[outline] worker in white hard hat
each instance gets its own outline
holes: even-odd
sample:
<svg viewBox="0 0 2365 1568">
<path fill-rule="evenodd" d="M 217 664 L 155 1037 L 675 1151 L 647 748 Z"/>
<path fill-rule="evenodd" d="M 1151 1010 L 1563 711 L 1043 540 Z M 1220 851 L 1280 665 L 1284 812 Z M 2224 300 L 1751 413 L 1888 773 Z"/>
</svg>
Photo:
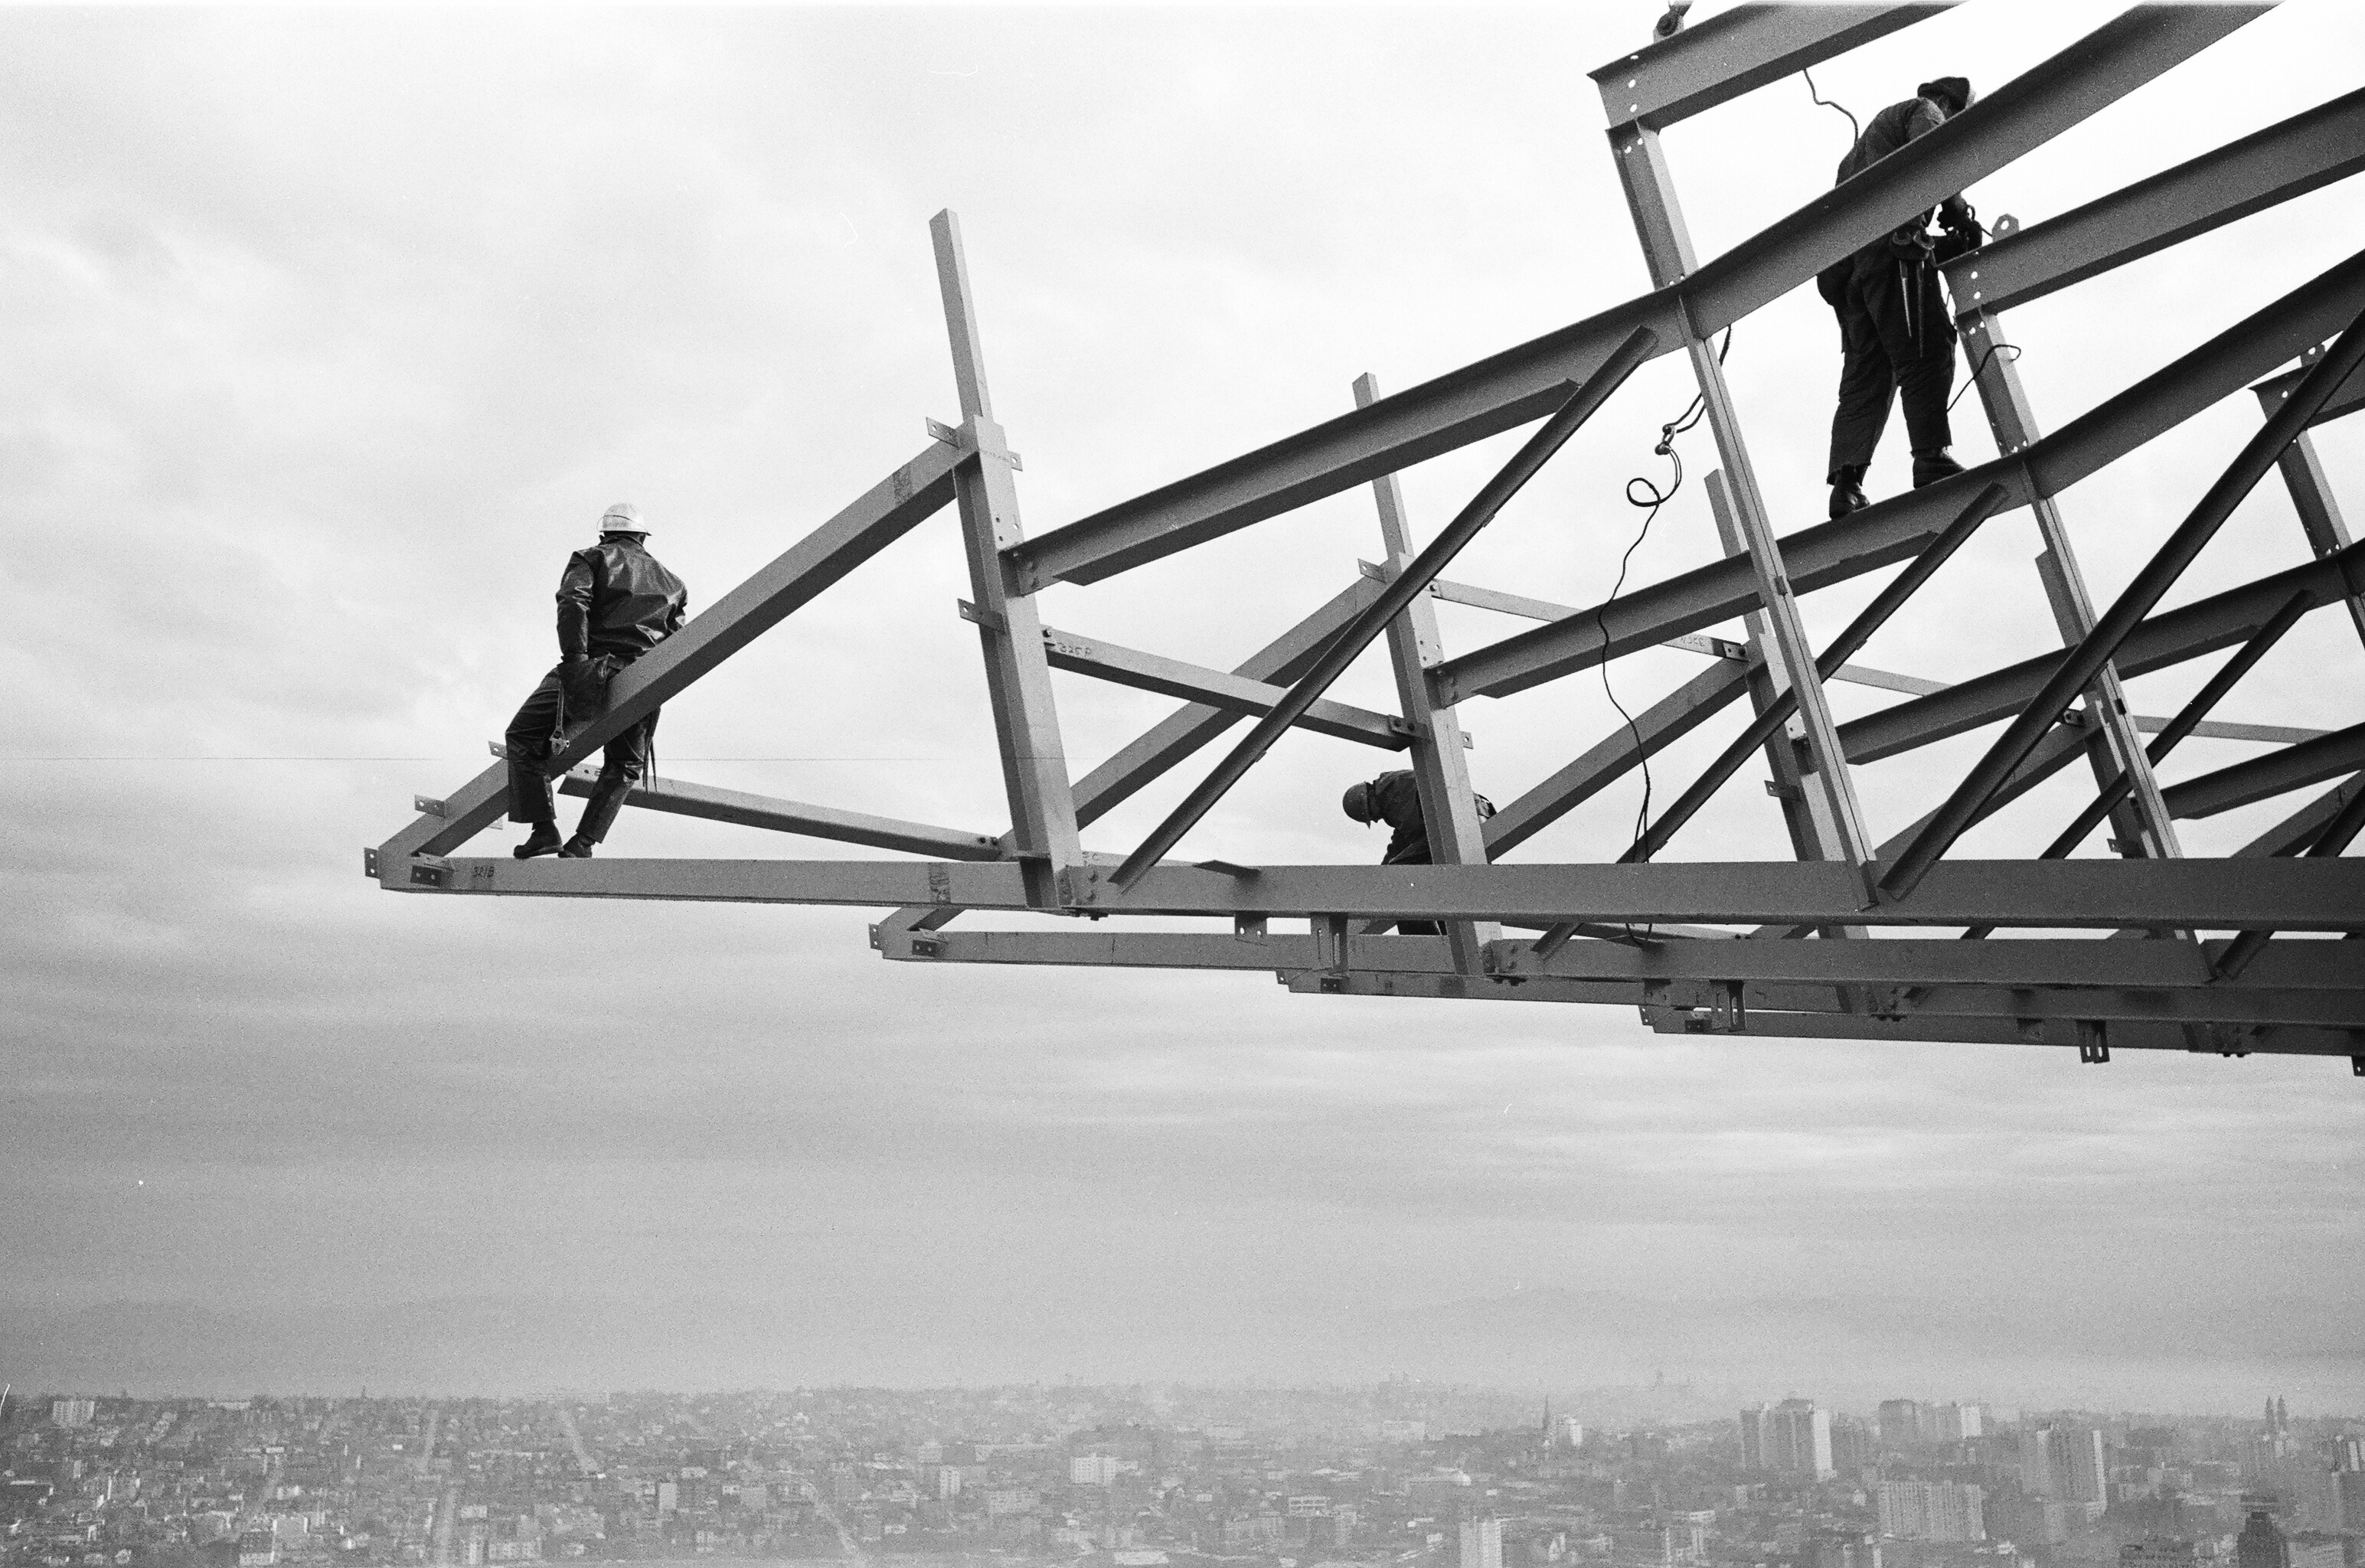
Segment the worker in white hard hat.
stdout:
<svg viewBox="0 0 2365 1568">
<path fill-rule="evenodd" d="M 548 764 L 563 732 L 594 718 L 605 708 L 609 685 L 616 674 L 678 629 L 687 612 L 685 585 L 644 549 L 648 527 L 633 503 L 618 502 L 600 517 L 599 542 L 570 555 L 558 589 L 556 625 L 561 658 L 519 710 L 507 733 L 510 821 L 532 825 L 529 837 L 512 851 L 519 859 L 554 854 L 566 857 L 589 857 L 612 823 L 627 794 L 648 769 L 658 713 L 655 711 L 606 743 L 601 771 L 574 835 L 561 842 Z"/>
</svg>

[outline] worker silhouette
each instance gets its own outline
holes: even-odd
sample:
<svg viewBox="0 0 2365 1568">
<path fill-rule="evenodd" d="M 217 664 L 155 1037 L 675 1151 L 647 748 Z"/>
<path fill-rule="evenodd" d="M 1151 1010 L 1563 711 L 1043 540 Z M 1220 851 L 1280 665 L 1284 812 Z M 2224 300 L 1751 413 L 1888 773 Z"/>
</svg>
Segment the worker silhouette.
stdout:
<svg viewBox="0 0 2365 1568">
<path fill-rule="evenodd" d="M 1835 310 L 1841 329 L 1844 356 L 1829 454 L 1830 516 L 1836 520 L 1869 504 L 1862 485 L 1895 398 L 1900 398 L 1912 456 L 1912 483 L 1916 489 L 1963 471 L 1949 451 L 1952 437 L 1947 405 L 1955 372 L 1956 334 L 1939 286 L 1937 266 L 1978 245 L 1980 232 L 1971 207 L 1956 193 L 1936 209 L 1945 237 L 1928 234 L 1929 211 L 1828 267 L 1818 277 L 1818 292 Z M 1840 185 L 1966 109 L 1976 98 L 1966 78 L 1950 76 L 1920 84 L 1914 98 L 1884 108 L 1874 116 L 1837 169 Z"/>
<path fill-rule="evenodd" d="M 1383 773 L 1372 780 L 1352 785 L 1345 792 L 1341 803 L 1346 816 L 1367 825 L 1384 822 L 1394 829 L 1382 865 L 1431 864 L 1432 857 L 1416 778 L 1410 769 L 1398 769 Z M 1441 925 L 1428 921 L 1403 921 L 1395 928 L 1402 935 L 1442 935 Z M 1474 791 L 1473 800 L 1481 821 L 1495 815 L 1496 809 L 1490 801 Z"/>
<path fill-rule="evenodd" d="M 558 590 L 556 625 L 561 658 L 521 707 L 506 732 L 510 821 L 532 824 L 527 841 L 511 851 L 515 857 L 590 857 L 610 829 L 626 796 L 648 768 L 658 715 L 656 710 L 606 743 L 602 768 L 574 834 L 561 845 L 548 763 L 566 729 L 579 729 L 606 709 L 609 685 L 617 674 L 679 628 L 686 613 L 685 585 L 644 548 L 648 530 L 633 503 L 617 503 L 601 517 L 600 542 L 569 556 Z"/>
</svg>

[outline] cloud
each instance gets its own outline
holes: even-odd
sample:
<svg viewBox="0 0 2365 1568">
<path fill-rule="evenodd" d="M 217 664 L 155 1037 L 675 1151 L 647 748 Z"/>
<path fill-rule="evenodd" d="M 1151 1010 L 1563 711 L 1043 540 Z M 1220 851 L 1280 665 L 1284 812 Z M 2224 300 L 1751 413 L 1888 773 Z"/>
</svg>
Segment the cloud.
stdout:
<svg viewBox="0 0 2365 1568">
<path fill-rule="evenodd" d="M 1664 1040 L 1595 1010 L 1295 998 L 1261 977 L 961 971 L 879 963 L 854 912 L 387 899 L 359 878 L 359 848 L 466 777 L 549 658 L 551 579 L 607 501 L 638 498 L 703 605 L 914 453 L 953 407 L 925 220 L 958 209 L 1035 532 L 1342 411 L 1358 372 L 1402 387 L 1621 299 L 1643 285 L 1610 168 L 1568 71 L 1633 43 L 1588 14 L 1440 14 L 779 11 L 544 20 L 336 13 L 18 12 L 0 17 L 1 224 L 0 544 L 19 590 L 0 636 L 12 697 L 0 878 L 0 1005 L 13 1089 L 0 1114 L 0 1335 L 62 1384 L 556 1381 L 567 1364 L 640 1383 L 1127 1372 L 1412 1365 L 1510 1377 L 1525 1356 L 1584 1377 L 1668 1355 L 1777 1381 L 1777 1365 L 1917 1367 L 1909 1322 L 1942 1324 L 1966 1378 L 2031 1358 L 2210 1393 L 2249 1358 L 2337 1357 L 2326 1306 L 2355 1295 L 2353 1115 L 2318 1062 L 2163 1058 L 2086 1070 L 2048 1051 Z M 930 521 L 668 709 L 665 766 L 723 784 L 994 830 L 1005 816 L 950 518 Z M 2352 197 L 2336 186 L 2026 318 L 2024 377 L 2056 425 L 2356 247 Z M 2294 3 L 1975 193 L 1988 210 L 2055 211 L 2339 91 L 2354 19 Z M 1107 585 L 1046 595 L 1053 623 L 1211 663 L 1232 663 L 1334 593 L 1379 546 L 1367 498 L 1348 494 Z M 1573 603 L 1606 591 L 1640 519 L 1618 488 L 1692 390 L 1675 362 L 1651 365 L 1455 572 Z M 1667 138 L 1707 255 L 1824 187 L 1834 118 L 1778 84 Z M 1803 292 L 1744 323 L 1728 366 L 1786 528 L 1816 513 L 1830 321 Z M 2055 643 L 2017 519 L 1982 537 L 1877 654 L 1924 675 L 1999 665 Z M 2069 498 L 2093 591 L 2107 595 L 2255 424 L 2231 404 Z M 1375 851 L 1332 804 L 1368 753 L 1295 736 L 1191 841 L 1242 858 L 1364 860 Z M 1862 109 L 1944 52 L 1997 81 L 2100 19 L 2075 6 L 1935 20 L 1854 55 L 1821 84 Z M 1589 681 L 1473 709 L 1480 786 L 1503 801 L 1608 730 L 1614 712 Z M 2241 689 L 2242 717 L 2343 724 L 2353 644 L 2298 638 Z M 1077 772 L 1166 710 L 1164 700 L 1061 677 L 1060 711 Z M 634 854 L 844 854 L 677 820 L 630 821 Z M 1716 548 L 1696 485 L 1653 523 L 1635 580 L 1696 566 Z M 1406 476 L 1418 530 L 1434 529 L 1502 456 L 1498 440 Z M 1687 854 L 1775 854 L 1772 805 L 1734 790 L 1700 819 Z M 1534 857 L 1599 857 L 1631 829 L 1632 778 L 1535 842 Z M 1927 806 L 1936 753 L 1865 771 L 1866 810 L 1891 826 Z M 2296 528 L 2267 497 L 2240 515 L 2223 550 L 2265 566 L 2303 558 Z M 1619 700 L 1645 702 L 1698 667 L 1674 653 L 1620 662 Z M 1093 830 L 1095 846 L 1126 847 L 1185 785 L 1169 779 Z M 2024 850 L 2078 803 L 2044 794 L 1991 832 Z M 1723 743 L 1707 732 L 1659 759 L 1658 798 Z M 2114 1361 L 2096 1325 L 2133 1322 L 2160 1358 Z M 1449 606 L 1457 649 L 1506 628 Z M 1391 700 L 1376 659 L 1340 695 Z"/>
</svg>

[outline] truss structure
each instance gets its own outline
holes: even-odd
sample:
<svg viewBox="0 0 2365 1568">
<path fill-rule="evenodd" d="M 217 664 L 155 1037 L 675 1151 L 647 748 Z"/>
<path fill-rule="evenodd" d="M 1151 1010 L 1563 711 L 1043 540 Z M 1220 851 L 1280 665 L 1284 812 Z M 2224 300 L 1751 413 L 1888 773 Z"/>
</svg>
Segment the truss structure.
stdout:
<svg viewBox="0 0 2365 1568">
<path fill-rule="evenodd" d="M 1743 6 L 1593 72 L 1653 291 L 1411 389 L 1384 397 L 1364 377 L 1351 413 L 1033 538 L 1021 530 L 1014 456 L 993 413 L 957 221 L 947 211 L 931 225 L 962 416 L 894 471 L 618 678 L 606 712 L 568 738 L 551 766 L 580 795 L 598 748 L 942 507 L 957 507 L 1013 826 L 994 835 L 663 779 L 630 797 L 635 806 L 893 851 L 906 859 L 471 859 L 457 853 L 503 810 L 499 762 L 364 855 L 368 875 L 397 892 L 843 904 L 890 908 L 870 944 L 893 961 L 1271 970 L 1295 992 L 1628 1005 L 1658 1032 L 2067 1045 L 2099 1063 L 2115 1047 L 2344 1055 L 2365 1075 L 2365 862 L 2341 857 L 2365 823 L 2365 723 L 2327 734 L 2213 721 L 2213 708 L 2303 615 L 2326 609 L 2365 633 L 2365 552 L 2349 541 L 2308 430 L 2365 405 L 2365 251 L 2349 258 L 2048 435 L 2001 344 L 2005 311 L 2365 168 L 2365 91 L 2354 92 L 1960 258 L 1945 276 L 2000 458 L 1835 521 L 1778 534 L 1710 341 L 1728 326 L 2255 18 L 2260 5 L 2137 6 L 1869 170 L 1705 264 L 1696 260 L 1658 137 L 1665 127 L 1936 13 L 1942 5 Z M 1454 555 L 1645 359 L 1677 352 L 1691 363 L 1721 466 L 1706 480 L 1725 557 L 1590 607 L 1553 605 L 1447 578 Z M 1037 596 L 1052 583 L 1093 584 L 1361 485 L 1372 487 L 1386 558 L 1234 670 L 1211 668 L 1045 627 Z M 1408 754 L 1437 864 L 1255 866 L 1167 857 L 1181 837 L 1293 727 Z M 2061 646 L 1950 685 L 1858 666 L 1856 651 L 1986 520 L 2026 507 L 2044 542 L 2034 570 Z M 2247 386 L 2261 403 L 2260 429 L 2115 600 L 2090 598 L 2058 499 L 2069 487 Z M 1673 693 L 1483 821 L 1473 808 L 1457 709 L 1666 645 L 1708 660 Z M 1747 716 L 1719 759 L 1613 861 L 1543 864 L 1509 859 L 1522 843 L 1665 745 L 1732 709 Z M 2158 604 L 2236 506 L 2272 470 L 2288 489 L 2314 559 L 2164 611 Z M 1704 865 L 1653 858 L 1705 801 L 1762 755 L 1796 858 Z M 2002 728 L 1928 814 L 1883 839 L 1865 822 L 1850 768 L 1998 723 Z M 1181 698 L 1170 715 L 1081 777 L 1071 776 L 1052 696 L 1054 669 Z M 1533 436 L 1440 532 L 1416 551 L 1395 473 L 1437 454 L 1529 424 Z M 2093 775 L 2092 801 L 2034 859 L 1962 861 L 1946 854 L 1968 827 L 2081 762 Z M 1080 832 L 1156 778 L 1230 737 L 1230 748 L 1148 838 L 1121 855 L 1084 849 Z M 2331 783 L 2226 858 L 2187 857 L 2176 823 Z M 2232 656 L 2173 716 L 2132 713 L 2121 680 L 2232 648 Z M 1797 598 L 1890 566 L 1896 573 L 1835 642 L 1810 644 Z M 1450 658 L 1437 634 L 1438 598 L 1539 623 Z M 2252 759 L 2163 786 L 2156 765 L 2196 734 L 2268 743 Z M 1400 711 L 1373 712 L 1326 695 L 1351 662 L 1384 643 Z M 1115 920 L 1070 931 L 947 929 L 958 915 L 1004 910 Z M 1901 701 L 1838 723 L 1824 693 L 1833 680 L 1899 690 Z M 1228 918 L 1231 931 L 1126 931 L 1125 916 Z M 2100 831 L 2113 855 L 2071 857 Z M 1418 918 L 1444 935 L 1395 934 Z"/>
</svg>

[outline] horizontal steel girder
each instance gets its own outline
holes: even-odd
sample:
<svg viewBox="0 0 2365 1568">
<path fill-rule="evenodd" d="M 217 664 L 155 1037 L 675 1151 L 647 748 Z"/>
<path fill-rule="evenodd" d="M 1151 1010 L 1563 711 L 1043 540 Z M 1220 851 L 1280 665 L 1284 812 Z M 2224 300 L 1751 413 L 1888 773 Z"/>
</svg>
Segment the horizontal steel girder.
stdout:
<svg viewBox="0 0 2365 1568">
<path fill-rule="evenodd" d="M 1849 517 L 1783 535 L 1779 543 L 1790 582 L 1800 592 L 1833 586 L 1916 554 L 1989 482 L 2001 483 L 2011 493 L 2008 510 L 2063 491 L 2340 330 L 2365 307 L 2365 252 L 2359 252 L 2032 445 L 1938 484 L 1884 500 Z M 1444 661 L 1431 674 L 1440 702 L 1515 692 L 1761 608 L 1752 571 L 1745 560 L 1728 559 L 1628 592 L 1616 600 Z"/>
<path fill-rule="evenodd" d="M 2138 625 L 2121 646 L 2115 661 L 2122 677 L 2135 677 L 2244 642 L 2268 622 L 2295 592 L 2309 591 L 2317 607 L 2337 604 L 2346 594 L 2365 588 L 2365 542 L 2332 555 L 2154 616 Z M 2014 715 L 2034 697 L 2065 655 L 2057 651 L 1963 681 L 1934 695 L 1910 700 L 1840 726 L 1842 743 L 1851 762 L 1872 762 Z"/>
<path fill-rule="evenodd" d="M 1680 282 L 1021 543 L 1003 553 L 1015 584 L 1027 592 L 1057 581 L 1094 582 L 1545 416 L 1564 399 L 1566 386 L 1586 381 L 1637 328 L 1651 328 L 1664 351 L 1716 331 L 1795 288 L 1829 264 L 2040 145 L 2260 14 L 2260 6 L 2137 6 L 1995 92 L 1978 105 L 1703 266 Z"/>
<path fill-rule="evenodd" d="M 1950 295 L 1959 312 L 2008 310 L 2365 169 L 2365 89 L 2340 97 L 2044 222 L 1992 241 L 1945 267 Z"/>
<path fill-rule="evenodd" d="M 2098 928 L 2151 925 L 2208 929 L 2348 930 L 2365 909 L 2365 860 L 2315 859 L 1941 862 L 1910 898 L 1864 906 L 1861 882 L 1839 863 L 1700 863 L 1598 865 L 1192 867 L 1169 862 L 1147 869 L 1129 890 L 1115 887 L 1104 862 L 1070 875 L 1063 908 L 1094 915 L 1331 915 L 1351 918 L 1490 919 L 1541 925 L 1568 921 Z M 1029 908 L 1015 864 L 830 861 L 456 859 L 420 863 L 398 883 L 413 891 L 888 906 L 938 903 L 984 910 Z"/>
<path fill-rule="evenodd" d="M 2114 941 L 2104 938 L 2001 938 L 1985 942 L 1906 937 L 1837 941 L 1624 942 L 1578 939 L 1540 960 L 1530 940 L 1489 943 L 1486 972 L 1516 978 L 1632 981 L 1851 986 L 1952 986 L 1991 989 L 2185 991 L 2216 986 L 2211 960 L 2229 945 Z M 880 949 L 887 957 L 968 963 L 1166 969 L 1283 969 L 1321 967 L 1317 938 L 1303 934 L 1149 933 L 1096 927 L 1082 931 L 966 931 L 928 937 L 915 952 L 910 933 Z M 2365 944 L 2315 938 L 2270 942 L 2242 977 L 2243 990 L 2304 991 L 2365 1002 Z M 1356 935 L 1348 938 L 1349 968 L 1446 973 L 1453 969 L 1441 938 Z"/>
<path fill-rule="evenodd" d="M 1740 5 L 1589 73 L 1599 89 L 1609 125 L 1634 123 L 1657 130 L 1945 10 L 1955 0 L 1933 4 Z"/>
<path fill-rule="evenodd" d="M 1995 1014 L 1991 1017 L 1880 1017 L 1845 1013 L 1779 1013 L 1756 1007 L 1721 1019 L 1704 1008 L 1657 1002 L 1642 1007 L 1642 1022 L 1658 1033 L 1908 1043 L 1959 1043 L 1963 1046 L 2106 1046 L 2113 1050 L 2215 1050 L 2220 1055 L 2302 1055 L 2305 1058 L 2350 1058 L 2365 1050 L 2365 1031 L 2281 1026 L 2248 1029 L 2240 1023 L 2221 1031 L 2191 1024 Z M 1552 979 L 1520 986 L 1463 974 L 1377 974 L 1351 969 L 1347 974 L 1294 973 L 1285 983 L 1302 996 L 1415 996 L 1501 1002 L 1622 1002 L 1621 987 Z"/>
</svg>

